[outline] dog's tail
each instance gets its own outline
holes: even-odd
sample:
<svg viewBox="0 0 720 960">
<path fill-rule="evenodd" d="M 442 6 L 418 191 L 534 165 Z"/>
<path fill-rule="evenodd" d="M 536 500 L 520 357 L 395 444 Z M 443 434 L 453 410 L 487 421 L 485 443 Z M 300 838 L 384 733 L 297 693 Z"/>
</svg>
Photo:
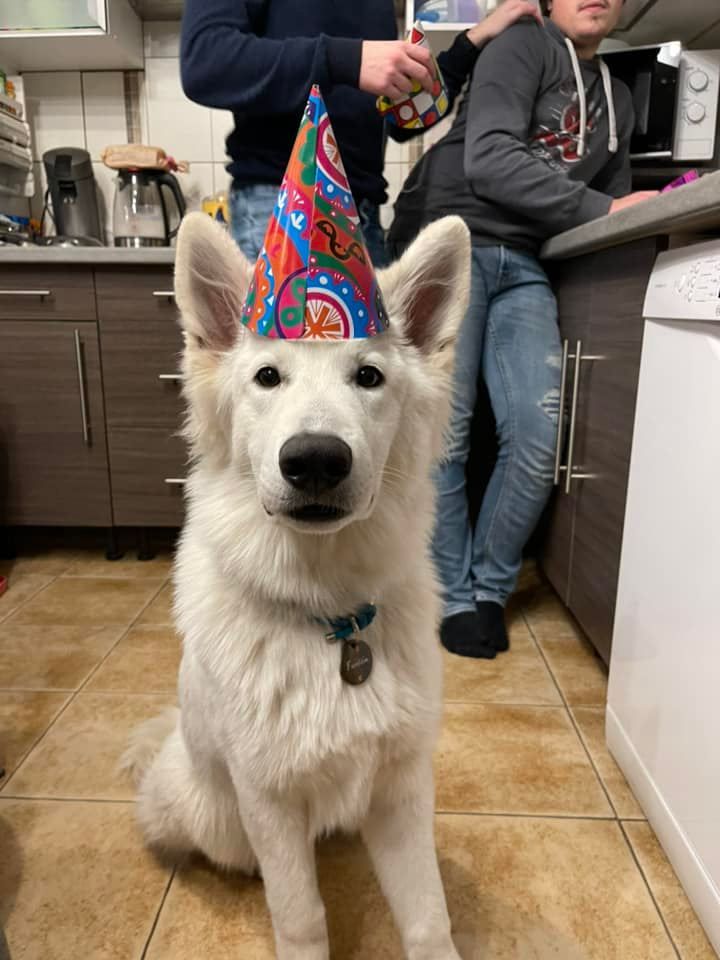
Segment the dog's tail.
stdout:
<svg viewBox="0 0 720 960">
<path fill-rule="evenodd" d="M 119 765 L 120 770 L 128 775 L 138 785 L 167 738 L 173 731 L 179 722 L 180 710 L 175 707 L 169 707 L 161 714 L 148 720 L 141 724 L 132 731 L 127 748 L 121 758 Z"/>
</svg>

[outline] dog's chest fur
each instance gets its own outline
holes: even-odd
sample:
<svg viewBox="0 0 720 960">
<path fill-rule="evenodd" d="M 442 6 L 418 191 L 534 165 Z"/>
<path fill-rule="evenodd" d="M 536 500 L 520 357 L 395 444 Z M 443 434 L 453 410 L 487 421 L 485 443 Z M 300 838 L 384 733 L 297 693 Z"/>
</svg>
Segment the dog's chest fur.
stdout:
<svg viewBox="0 0 720 960">
<path fill-rule="evenodd" d="M 369 805 L 373 782 L 379 769 L 423 748 L 431 749 L 439 719 L 442 663 L 435 631 L 435 594 L 431 580 L 421 589 L 402 588 L 400 597 L 380 603 L 377 619 L 362 635 L 373 651 L 374 667 L 367 683 L 354 687 L 344 682 L 340 674 L 341 643 L 328 644 L 322 627 L 309 617 L 297 619 L 234 595 L 232 590 L 200 577 L 185 581 L 180 572 L 178 582 L 183 600 L 178 604 L 185 647 L 180 679 L 180 695 L 188 736 L 196 736 L 201 729 L 205 741 L 198 746 L 224 764 L 230 760 L 256 788 L 280 794 L 302 794 L 308 806 L 314 834 L 336 828 L 353 829 L 363 818 Z"/>
</svg>

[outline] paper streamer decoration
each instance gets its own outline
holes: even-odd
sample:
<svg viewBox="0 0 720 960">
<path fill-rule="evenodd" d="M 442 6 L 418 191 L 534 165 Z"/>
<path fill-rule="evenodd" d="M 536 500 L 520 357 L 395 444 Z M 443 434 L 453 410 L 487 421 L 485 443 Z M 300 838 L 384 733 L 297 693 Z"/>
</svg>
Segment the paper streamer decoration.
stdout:
<svg viewBox="0 0 720 960">
<path fill-rule="evenodd" d="M 402 128 L 427 128 L 438 122 L 447 112 L 449 104 L 447 94 L 437 62 L 433 56 L 434 78 L 432 93 L 426 92 L 419 82 L 414 81 L 412 91 L 404 98 L 394 102 L 384 96 L 377 99 L 378 111 L 391 122 Z M 407 38 L 411 43 L 429 48 L 429 44 L 420 22 L 416 21 Z"/>
<path fill-rule="evenodd" d="M 368 338 L 384 332 L 388 325 L 387 316 L 371 261 L 363 237 L 358 214 L 326 108 L 318 86 L 313 86 L 254 272 L 241 320 L 253 332 L 267 337 L 291 340 L 342 340 Z"/>
</svg>

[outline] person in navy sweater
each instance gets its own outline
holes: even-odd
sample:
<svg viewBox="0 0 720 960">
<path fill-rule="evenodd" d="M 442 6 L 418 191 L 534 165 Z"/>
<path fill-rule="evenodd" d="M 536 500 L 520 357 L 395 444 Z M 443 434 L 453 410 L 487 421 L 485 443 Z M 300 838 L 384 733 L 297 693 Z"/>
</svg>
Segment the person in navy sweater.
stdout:
<svg viewBox="0 0 720 960">
<path fill-rule="evenodd" d="M 230 158 L 232 231 L 239 246 L 252 261 L 258 256 L 312 83 L 320 84 L 359 212 L 369 253 L 377 266 L 385 263 L 384 239 L 378 209 L 387 199 L 383 168 L 385 128 L 374 102 L 380 94 L 396 100 L 410 90 L 414 79 L 431 89 L 431 59 L 426 49 L 397 39 L 395 0 L 186 0 L 182 25 L 180 66 L 183 89 L 189 98 L 205 106 L 233 111 L 235 126 L 225 145 Z M 520 16 L 537 15 L 534 0 L 507 0 L 498 10 L 471 30 L 460 34 L 451 48 L 438 58 L 452 104 L 468 78 L 481 47 Z M 392 134 L 402 140 L 407 134 L 392 127 Z"/>
</svg>

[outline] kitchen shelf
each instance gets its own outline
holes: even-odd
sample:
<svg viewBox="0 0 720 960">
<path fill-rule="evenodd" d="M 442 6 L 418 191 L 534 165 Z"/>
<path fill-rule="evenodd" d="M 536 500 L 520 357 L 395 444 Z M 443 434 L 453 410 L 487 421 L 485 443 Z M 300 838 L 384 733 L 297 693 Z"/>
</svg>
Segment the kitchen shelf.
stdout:
<svg viewBox="0 0 720 960">
<path fill-rule="evenodd" d="M 0 166 L 8 166 L 20 169 L 26 171 L 30 170 L 32 166 L 32 154 L 29 147 L 20 146 L 0 139 Z"/>
<path fill-rule="evenodd" d="M 0 196 L 7 196 L 15 198 L 29 198 L 33 196 L 35 192 L 35 181 L 32 170 L 28 171 L 12 167 L 0 166 Z"/>
<path fill-rule="evenodd" d="M 15 86 L 17 100 L 0 94 L 0 197 L 27 198 L 34 196 L 35 186 L 30 127 L 21 117 L 25 114 L 24 104 L 25 98 L 24 84 L 21 76 L 9 76 Z M 9 105 L 15 109 L 17 115 L 11 116 L 3 111 L 2 105 Z"/>
<path fill-rule="evenodd" d="M 22 120 L 24 113 L 24 108 L 22 102 L 18 99 L 12 98 L 4 94 L 0 94 L 0 115 L 6 115 L 18 120 Z M 1 39 L 2 34 L 0 34 Z"/>
<path fill-rule="evenodd" d="M 0 139 L 25 147 L 30 146 L 30 129 L 27 123 L 5 114 L 0 111 Z"/>
</svg>

